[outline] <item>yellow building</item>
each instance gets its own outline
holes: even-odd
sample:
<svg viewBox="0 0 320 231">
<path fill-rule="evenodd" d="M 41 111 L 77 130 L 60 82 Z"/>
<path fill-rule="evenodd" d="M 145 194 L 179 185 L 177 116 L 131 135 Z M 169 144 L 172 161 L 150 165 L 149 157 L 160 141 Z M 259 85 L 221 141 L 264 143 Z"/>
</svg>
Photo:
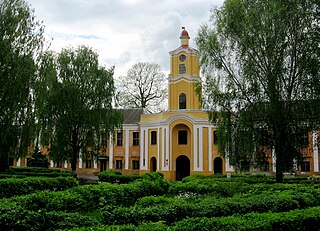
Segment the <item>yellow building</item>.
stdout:
<svg viewBox="0 0 320 231">
<path fill-rule="evenodd" d="M 207 112 L 202 110 L 202 106 L 195 91 L 195 85 L 200 79 L 199 59 L 196 50 L 189 46 L 189 33 L 182 27 L 179 47 L 170 52 L 170 73 L 168 77 L 168 111 L 156 114 L 144 114 L 142 109 L 128 109 L 122 110 L 124 118 L 122 131 L 115 131 L 113 139 L 103 138 L 101 142 L 103 147 L 100 151 L 99 157 L 93 160 L 84 160 L 80 154 L 76 173 L 96 173 L 109 169 L 118 170 L 125 174 L 142 174 L 146 172 L 155 171 L 163 173 L 166 179 L 180 180 L 184 177 L 193 174 L 202 174 L 206 175 L 220 173 L 233 173 L 234 169 L 225 158 L 220 157 L 217 151 L 215 132 L 216 128 L 209 122 Z M 318 131 L 309 132 L 309 147 L 304 150 L 305 161 L 301 165 L 293 166 L 298 173 L 319 174 L 318 141 Z M 248 171 L 275 173 L 275 160 L 272 150 L 269 149 L 266 163 L 258 169 L 248 166 Z M 57 163 L 50 161 L 50 167 L 70 170 L 70 163 L 65 161 Z M 27 161 L 18 159 L 16 165 L 25 165 Z"/>
</svg>

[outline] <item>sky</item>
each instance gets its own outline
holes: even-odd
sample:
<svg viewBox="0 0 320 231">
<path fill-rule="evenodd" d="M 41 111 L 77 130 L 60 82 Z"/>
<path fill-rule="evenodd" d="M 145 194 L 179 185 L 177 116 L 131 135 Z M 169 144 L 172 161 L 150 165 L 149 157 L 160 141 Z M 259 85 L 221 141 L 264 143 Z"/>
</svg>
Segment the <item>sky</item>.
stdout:
<svg viewBox="0 0 320 231">
<path fill-rule="evenodd" d="M 115 66 L 115 77 L 126 75 L 128 69 L 134 64 L 138 62 L 145 62 L 156 63 L 160 65 L 162 70 L 165 74 L 169 74 L 169 56 L 168 52 L 180 46 L 179 36 L 183 25 L 189 33 L 191 46 L 195 47 L 195 38 L 198 30 L 201 24 L 209 22 L 210 14 L 210 10 L 213 6 L 218 7 L 222 6 L 223 0 L 26 0 L 35 11 L 36 19 L 42 21 L 45 26 L 45 35 L 51 42 L 50 49 L 58 52 L 63 48 L 72 46 L 85 45 L 92 47 L 99 55 L 100 64 L 108 67 Z"/>
</svg>

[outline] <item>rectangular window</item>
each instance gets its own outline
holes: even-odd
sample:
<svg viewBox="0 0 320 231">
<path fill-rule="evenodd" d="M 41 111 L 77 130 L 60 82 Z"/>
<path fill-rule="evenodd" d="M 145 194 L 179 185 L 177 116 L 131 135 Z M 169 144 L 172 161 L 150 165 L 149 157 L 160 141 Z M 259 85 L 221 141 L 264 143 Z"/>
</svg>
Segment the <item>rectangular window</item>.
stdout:
<svg viewBox="0 0 320 231">
<path fill-rule="evenodd" d="M 86 163 L 85 168 L 91 168 L 92 166 L 92 160 L 86 160 Z"/>
<path fill-rule="evenodd" d="M 123 144 L 123 132 L 117 132 L 117 146 L 122 146 Z"/>
<path fill-rule="evenodd" d="M 152 145 L 156 145 L 157 143 L 157 132 L 155 131 L 151 131 L 151 143 Z"/>
<path fill-rule="evenodd" d="M 310 162 L 309 161 L 305 161 L 301 163 L 301 172 L 310 172 Z"/>
<path fill-rule="evenodd" d="M 178 144 L 181 145 L 186 145 L 187 143 L 187 130 L 181 130 L 179 131 L 178 132 Z"/>
<path fill-rule="evenodd" d="M 133 132 L 133 146 L 138 146 L 139 144 L 139 132 Z"/>
<path fill-rule="evenodd" d="M 116 169 L 122 169 L 122 160 L 116 160 Z"/>
<path fill-rule="evenodd" d="M 133 160 L 132 163 L 132 169 L 136 170 L 139 169 L 139 161 L 137 160 Z"/>
</svg>

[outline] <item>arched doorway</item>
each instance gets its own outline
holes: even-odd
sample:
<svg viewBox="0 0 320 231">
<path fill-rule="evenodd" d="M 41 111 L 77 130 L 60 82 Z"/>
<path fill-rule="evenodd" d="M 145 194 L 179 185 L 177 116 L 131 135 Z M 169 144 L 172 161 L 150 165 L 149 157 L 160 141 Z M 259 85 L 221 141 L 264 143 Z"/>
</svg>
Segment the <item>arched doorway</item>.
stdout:
<svg viewBox="0 0 320 231">
<path fill-rule="evenodd" d="M 157 161 L 155 157 L 152 157 L 150 160 L 150 171 L 152 172 L 156 172 L 157 168 Z"/>
<path fill-rule="evenodd" d="M 188 157 L 184 155 L 180 155 L 176 160 L 176 180 L 179 181 L 183 179 L 185 177 L 190 175 L 190 161 Z"/>
<path fill-rule="evenodd" d="M 222 158 L 220 157 L 216 157 L 214 160 L 214 174 L 222 174 L 223 172 L 222 162 Z"/>
</svg>

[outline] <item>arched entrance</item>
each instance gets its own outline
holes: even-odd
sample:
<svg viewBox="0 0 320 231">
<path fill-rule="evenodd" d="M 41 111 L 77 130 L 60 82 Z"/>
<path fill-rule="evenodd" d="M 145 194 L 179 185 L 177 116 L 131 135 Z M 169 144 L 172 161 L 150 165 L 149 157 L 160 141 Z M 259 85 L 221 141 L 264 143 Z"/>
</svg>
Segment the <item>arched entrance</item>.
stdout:
<svg viewBox="0 0 320 231">
<path fill-rule="evenodd" d="M 223 172 L 222 162 L 222 158 L 220 157 L 216 157 L 214 160 L 214 174 L 222 174 Z"/>
<path fill-rule="evenodd" d="M 188 157 L 184 155 L 180 155 L 176 160 L 176 180 L 179 181 L 183 179 L 185 177 L 190 175 L 190 161 Z"/>
<path fill-rule="evenodd" d="M 157 161 L 155 157 L 152 157 L 150 160 L 150 171 L 152 172 L 156 172 L 157 168 Z"/>
</svg>

